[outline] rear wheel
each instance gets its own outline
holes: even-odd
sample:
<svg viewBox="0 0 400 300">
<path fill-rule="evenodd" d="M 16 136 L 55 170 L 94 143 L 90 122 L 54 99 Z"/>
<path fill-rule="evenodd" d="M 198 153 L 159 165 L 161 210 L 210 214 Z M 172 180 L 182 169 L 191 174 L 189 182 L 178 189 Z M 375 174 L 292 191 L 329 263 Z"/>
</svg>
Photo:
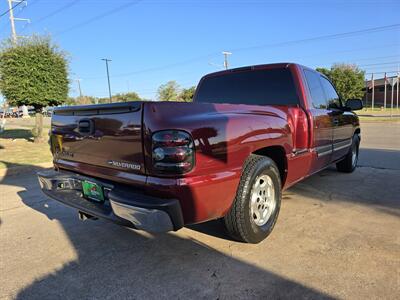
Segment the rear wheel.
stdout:
<svg viewBox="0 0 400 300">
<path fill-rule="evenodd" d="M 359 148 L 360 141 L 359 136 L 355 134 L 352 139 L 352 144 L 350 149 L 346 156 L 345 155 L 344 159 L 337 163 L 336 166 L 337 170 L 341 172 L 350 173 L 354 171 L 356 169 L 358 160 Z"/>
<path fill-rule="evenodd" d="M 271 232 L 276 222 L 279 213 L 281 200 L 281 184 L 279 172 L 275 163 L 270 158 L 257 155 L 251 155 L 247 161 L 244 167 L 235 199 L 233 204 L 229 212 L 224 218 L 225 224 L 228 231 L 232 237 L 240 241 L 250 243 L 258 243 L 265 239 Z"/>
</svg>

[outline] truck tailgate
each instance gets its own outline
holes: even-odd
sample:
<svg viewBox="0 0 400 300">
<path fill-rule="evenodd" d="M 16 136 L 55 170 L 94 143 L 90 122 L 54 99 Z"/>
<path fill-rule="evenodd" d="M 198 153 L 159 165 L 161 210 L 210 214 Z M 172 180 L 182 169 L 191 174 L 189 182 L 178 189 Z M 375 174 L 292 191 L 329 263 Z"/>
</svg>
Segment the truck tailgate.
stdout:
<svg viewBox="0 0 400 300">
<path fill-rule="evenodd" d="M 51 128 L 51 146 L 55 163 L 62 164 L 63 161 L 75 162 L 113 169 L 136 174 L 144 174 L 145 172 L 142 139 L 142 110 L 143 102 L 131 102 L 82 106 L 61 107 L 55 109 L 52 119 Z"/>
</svg>

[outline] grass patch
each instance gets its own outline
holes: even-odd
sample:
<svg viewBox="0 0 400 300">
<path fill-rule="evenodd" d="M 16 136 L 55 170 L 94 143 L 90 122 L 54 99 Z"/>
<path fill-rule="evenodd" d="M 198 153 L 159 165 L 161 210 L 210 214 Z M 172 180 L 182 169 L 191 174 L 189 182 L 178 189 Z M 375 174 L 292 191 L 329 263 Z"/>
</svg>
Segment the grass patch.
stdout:
<svg viewBox="0 0 400 300">
<path fill-rule="evenodd" d="M 32 128 L 35 126 L 35 119 L 34 117 L 31 117 L 27 118 L 10 118 L 6 119 L 6 128 L 8 127 L 27 128 L 25 127 Z M 50 128 L 51 118 L 47 117 L 44 117 L 43 120 L 43 127 L 46 128 Z"/>
<path fill-rule="evenodd" d="M 373 117 L 363 116 L 359 116 L 359 120 L 362 122 L 386 122 L 397 123 L 395 124 L 400 123 L 400 118 L 398 117 Z"/>
<path fill-rule="evenodd" d="M 38 164 L 53 161 L 48 142 L 38 143 L 33 143 L 33 137 L 30 129 L 25 129 L 17 128 L 15 129 L 9 129 L 0 134 L 0 169 L 8 168 L 20 165 L 36 165 Z"/>
<path fill-rule="evenodd" d="M 357 111 L 355 111 L 356 114 L 361 115 L 366 115 L 381 116 L 379 115 L 386 116 L 390 116 L 391 112 L 394 115 L 399 115 L 400 113 L 400 108 L 398 111 L 395 107 L 392 111 L 390 108 L 382 109 L 377 109 L 377 108 L 373 110 L 369 108 L 370 109 L 364 109 Z"/>
</svg>

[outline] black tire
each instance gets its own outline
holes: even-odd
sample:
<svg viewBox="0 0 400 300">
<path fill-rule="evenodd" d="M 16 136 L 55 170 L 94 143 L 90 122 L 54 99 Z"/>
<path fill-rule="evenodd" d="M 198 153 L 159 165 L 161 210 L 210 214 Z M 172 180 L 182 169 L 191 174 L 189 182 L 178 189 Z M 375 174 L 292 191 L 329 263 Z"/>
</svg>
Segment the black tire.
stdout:
<svg viewBox="0 0 400 300">
<path fill-rule="evenodd" d="M 352 144 L 347 155 L 342 159 L 344 160 L 339 161 L 336 165 L 337 170 L 341 172 L 350 173 L 354 171 L 356 169 L 358 160 L 359 150 L 360 139 L 358 135 L 356 134 L 355 134 L 352 139 Z M 355 156 L 352 155 L 354 154 Z"/>
<path fill-rule="evenodd" d="M 229 234 L 236 240 L 248 243 L 258 243 L 265 239 L 272 231 L 277 220 L 280 209 L 281 201 L 281 183 L 279 171 L 274 161 L 267 157 L 256 155 L 251 155 L 246 161 L 241 177 L 235 199 L 232 206 L 227 214 L 224 218 L 226 228 Z M 273 192 L 275 205 L 266 222 L 261 226 L 256 224 L 255 217 L 251 215 L 251 209 L 250 205 L 252 190 L 256 180 L 260 180 L 260 176 L 269 176 L 273 185 Z"/>
</svg>

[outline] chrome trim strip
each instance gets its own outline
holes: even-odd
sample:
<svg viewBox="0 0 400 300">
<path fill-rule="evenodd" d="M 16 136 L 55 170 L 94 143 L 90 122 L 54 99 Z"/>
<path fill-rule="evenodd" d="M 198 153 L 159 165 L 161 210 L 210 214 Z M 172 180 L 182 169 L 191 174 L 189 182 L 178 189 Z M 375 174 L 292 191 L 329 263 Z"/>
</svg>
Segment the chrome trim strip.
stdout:
<svg viewBox="0 0 400 300">
<path fill-rule="evenodd" d="M 314 148 L 318 151 L 323 151 L 327 149 L 331 149 L 332 148 L 332 144 L 327 144 L 329 145 L 325 145 L 316 147 Z"/>
<path fill-rule="evenodd" d="M 308 150 L 309 149 L 306 148 L 302 149 L 294 150 L 293 153 L 294 156 L 302 154 L 308 152 Z"/>
<path fill-rule="evenodd" d="M 347 140 L 343 141 L 342 141 L 334 144 L 333 147 L 333 151 L 337 151 L 342 149 L 350 147 L 352 143 L 352 139 Z"/>
<path fill-rule="evenodd" d="M 332 153 L 333 152 L 332 148 L 332 144 L 328 144 L 328 145 L 319 146 L 314 148 L 317 153 L 318 158 L 319 157 L 327 155 Z"/>
<path fill-rule="evenodd" d="M 347 148 L 351 145 L 343 145 L 345 146 L 336 147 L 335 146 L 334 151 L 336 151 L 346 148 Z"/>
<path fill-rule="evenodd" d="M 332 153 L 334 151 L 330 150 L 328 151 L 323 152 L 319 152 L 317 151 L 318 158 L 319 157 L 325 156 Z"/>
<path fill-rule="evenodd" d="M 347 140 L 346 140 L 333 144 L 325 145 L 316 147 L 312 149 L 313 151 L 317 152 L 317 156 L 320 157 L 328 155 L 334 152 L 335 151 L 337 151 L 350 147 L 352 143 L 352 139 L 351 138 Z"/>
</svg>

